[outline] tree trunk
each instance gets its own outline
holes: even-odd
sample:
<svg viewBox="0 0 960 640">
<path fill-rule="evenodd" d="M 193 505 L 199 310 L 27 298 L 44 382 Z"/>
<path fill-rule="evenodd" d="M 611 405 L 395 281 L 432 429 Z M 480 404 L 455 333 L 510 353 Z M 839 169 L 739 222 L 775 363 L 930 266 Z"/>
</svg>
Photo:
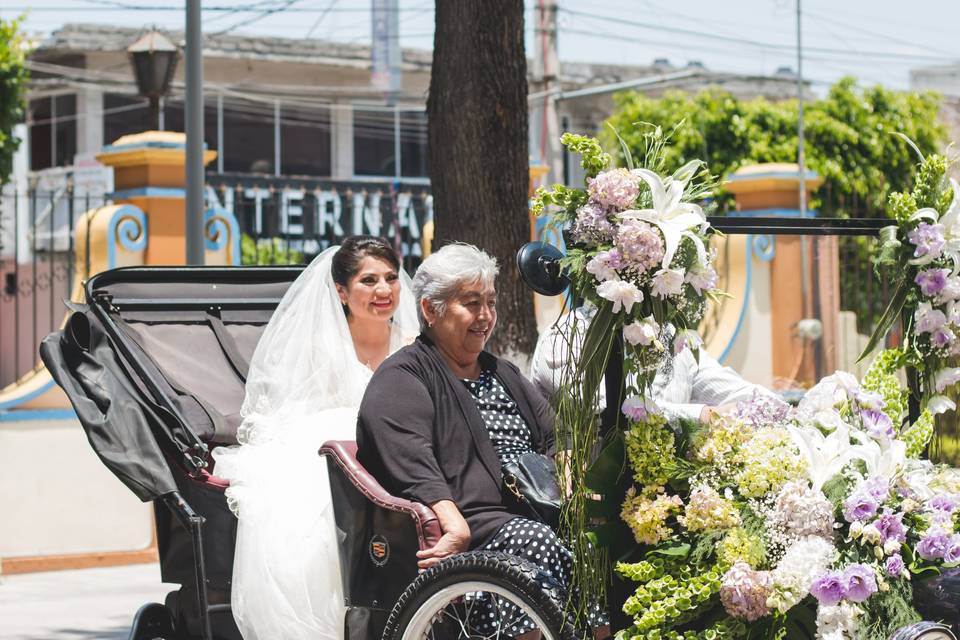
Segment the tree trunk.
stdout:
<svg viewBox="0 0 960 640">
<path fill-rule="evenodd" d="M 487 348 L 520 364 L 527 360 L 535 348 L 536 332 L 532 291 L 523 284 L 515 265 L 516 251 L 530 239 L 528 204 L 528 122 L 526 60 L 524 49 L 523 0 L 437 0 L 433 62 L 427 109 L 429 125 L 429 163 L 435 215 L 434 249 L 454 240 L 474 244 L 496 258 L 501 270 L 497 281 L 499 324 Z"/>
</svg>

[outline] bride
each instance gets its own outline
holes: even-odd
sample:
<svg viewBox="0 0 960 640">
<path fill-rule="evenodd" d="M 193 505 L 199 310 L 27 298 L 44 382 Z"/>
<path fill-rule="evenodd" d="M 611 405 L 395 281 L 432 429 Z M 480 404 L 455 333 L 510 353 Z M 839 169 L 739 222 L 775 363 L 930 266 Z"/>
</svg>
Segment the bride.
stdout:
<svg viewBox="0 0 960 640">
<path fill-rule="evenodd" d="M 226 498 L 239 519 L 232 585 L 232 613 L 245 640 L 342 638 L 345 614 L 333 513 L 325 464 L 317 450 L 327 440 L 355 438 L 357 408 L 373 371 L 388 356 L 418 334 L 418 323 L 409 283 L 390 244 L 379 238 L 357 235 L 318 255 L 290 287 L 263 333 L 251 360 L 238 438 L 241 446 L 214 449 L 215 474 L 231 481 Z"/>
</svg>

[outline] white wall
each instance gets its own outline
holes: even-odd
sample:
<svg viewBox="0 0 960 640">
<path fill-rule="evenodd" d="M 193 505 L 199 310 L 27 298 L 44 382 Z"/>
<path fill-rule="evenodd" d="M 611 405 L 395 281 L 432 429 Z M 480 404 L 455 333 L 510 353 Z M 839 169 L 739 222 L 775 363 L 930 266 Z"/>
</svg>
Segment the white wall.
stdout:
<svg viewBox="0 0 960 640">
<path fill-rule="evenodd" d="M 0 422 L 0 558 L 44 555 L 137 550 L 148 548 L 152 540 L 153 524 L 151 505 L 142 503 L 105 468 L 91 448 L 77 420 L 49 421 Z"/>
</svg>

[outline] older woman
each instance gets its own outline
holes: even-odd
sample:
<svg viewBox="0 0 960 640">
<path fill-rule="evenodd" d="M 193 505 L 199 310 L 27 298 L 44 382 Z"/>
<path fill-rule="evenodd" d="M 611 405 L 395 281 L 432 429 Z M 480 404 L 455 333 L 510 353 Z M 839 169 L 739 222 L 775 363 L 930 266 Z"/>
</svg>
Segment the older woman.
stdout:
<svg viewBox="0 0 960 640">
<path fill-rule="evenodd" d="M 434 547 L 418 553 L 420 567 L 426 568 L 453 554 L 474 549 L 494 550 L 518 556 L 540 566 L 548 578 L 565 587 L 572 573 L 571 555 L 548 526 L 521 516 L 519 506 L 504 496 L 501 465 L 529 450 L 552 455 L 554 444 L 552 414 L 547 403 L 515 366 L 483 350 L 497 322 L 495 279 L 498 267 L 491 257 L 473 246 L 456 244 L 443 247 L 424 261 L 412 281 L 423 331 L 416 341 L 384 362 L 371 379 L 360 407 L 357 436 L 359 461 L 393 494 L 429 505 L 437 514 L 444 535 Z M 504 632 L 515 637 L 533 628 L 533 623 L 524 617 Z"/>
</svg>

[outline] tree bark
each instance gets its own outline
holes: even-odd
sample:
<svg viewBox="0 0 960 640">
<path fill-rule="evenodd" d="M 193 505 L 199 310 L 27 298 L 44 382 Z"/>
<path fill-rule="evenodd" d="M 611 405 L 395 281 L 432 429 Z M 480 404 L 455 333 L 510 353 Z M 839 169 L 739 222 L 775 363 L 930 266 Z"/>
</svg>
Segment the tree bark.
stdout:
<svg viewBox="0 0 960 640">
<path fill-rule="evenodd" d="M 522 244 L 530 240 L 528 197 L 529 192 L 527 83 L 522 0 L 437 0 L 432 73 L 427 104 L 430 176 L 434 203 L 434 249 L 454 240 L 474 244 L 496 258 L 501 270 L 497 281 L 499 324 L 487 348 L 520 364 L 531 356 L 537 337 L 532 291 L 523 284 L 516 267 L 515 254 Z"/>
</svg>

